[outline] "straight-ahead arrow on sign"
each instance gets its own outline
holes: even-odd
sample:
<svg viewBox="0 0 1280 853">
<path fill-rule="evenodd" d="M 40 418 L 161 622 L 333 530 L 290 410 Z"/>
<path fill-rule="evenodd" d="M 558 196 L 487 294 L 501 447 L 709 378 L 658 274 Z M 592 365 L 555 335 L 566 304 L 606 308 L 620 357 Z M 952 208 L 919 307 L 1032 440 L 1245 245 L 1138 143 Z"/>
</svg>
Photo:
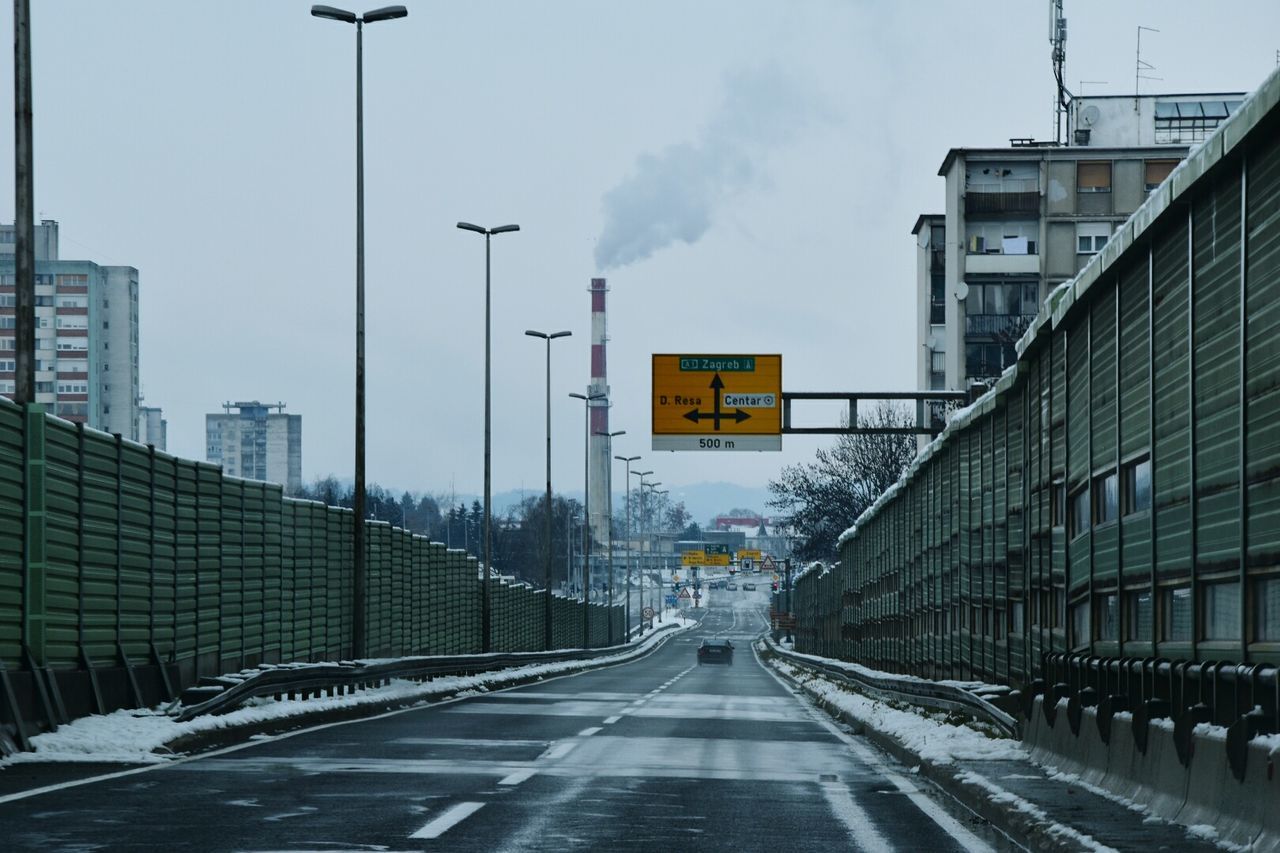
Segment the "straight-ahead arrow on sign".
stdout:
<svg viewBox="0 0 1280 853">
<path fill-rule="evenodd" d="M 709 386 L 713 391 L 713 411 L 709 413 L 694 409 L 684 414 L 685 418 L 697 423 L 704 419 L 714 420 L 714 430 L 720 431 L 721 419 L 731 419 L 735 422 L 740 423 L 750 418 L 750 414 L 739 408 L 735 409 L 733 414 L 722 413 L 721 408 L 722 393 L 724 385 L 719 373 L 716 372 Z"/>
</svg>

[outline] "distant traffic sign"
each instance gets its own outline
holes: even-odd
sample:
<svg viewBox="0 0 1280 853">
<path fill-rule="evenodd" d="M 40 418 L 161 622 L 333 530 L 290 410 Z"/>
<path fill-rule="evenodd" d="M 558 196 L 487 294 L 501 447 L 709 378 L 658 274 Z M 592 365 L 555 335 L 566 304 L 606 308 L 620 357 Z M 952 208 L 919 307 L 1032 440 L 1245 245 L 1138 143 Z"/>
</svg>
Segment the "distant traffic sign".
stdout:
<svg viewBox="0 0 1280 853">
<path fill-rule="evenodd" d="M 684 551 L 681 556 L 681 563 L 685 566 L 695 566 L 704 564 L 705 558 L 705 552 L 700 550 L 694 551 Z"/>
<path fill-rule="evenodd" d="M 774 559 L 769 555 L 765 555 L 763 559 L 762 570 L 769 572 L 775 571 L 776 565 Z"/>
<path fill-rule="evenodd" d="M 678 594 L 678 598 L 683 599 L 690 599 L 691 595 L 689 589 L 686 587 L 682 588 Z"/>
<path fill-rule="evenodd" d="M 736 552 L 736 555 L 739 561 L 746 560 L 760 560 L 762 556 L 762 551 L 755 549 L 741 549 Z"/>
<path fill-rule="evenodd" d="M 655 610 L 651 607 L 647 606 L 642 609 L 642 616 L 644 620 L 652 620 L 655 615 Z"/>
<path fill-rule="evenodd" d="M 757 450 L 780 450 L 782 425 L 781 355 L 700 355 L 654 354 L 652 364 L 652 446 L 654 450 Z"/>
<path fill-rule="evenodd" d="M 668 607 L 675 607 L 677 603 L 677 595 L 664 595 L 665 605 Z"/>
</svg>

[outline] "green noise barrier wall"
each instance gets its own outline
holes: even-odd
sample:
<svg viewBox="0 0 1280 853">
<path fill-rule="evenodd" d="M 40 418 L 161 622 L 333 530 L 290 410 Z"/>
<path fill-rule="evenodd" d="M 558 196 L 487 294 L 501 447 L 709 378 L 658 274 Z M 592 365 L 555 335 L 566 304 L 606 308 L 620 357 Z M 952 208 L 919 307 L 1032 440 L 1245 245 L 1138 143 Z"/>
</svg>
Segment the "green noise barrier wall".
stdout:
<svg viewBox="0 0 1280 853">
<path fill-rule="evenodd" d="M 199 678 L 269 663 L 343 659 L 352 650 L 352 512 L 283 496 L 280 485 L 225 477 L 217 466 L 183 459 L 47 415 L 39 405 L 22 408 L 0 398 L 0 729 L 54 724 L 83 713 L 162 702 Z M 366 651 L 370 657 L 478 653 L 482 647 L 480 568 L 474 558 L 388 524 L 367 523 Z M 496 578 L 490 580 L 493 652 L 541 650 L 544 646 L 544 591 Z M 592 646 L 619 643 L 623 633 L 621 616 L 610 620 L 607 607 L 553 597 L 555 648 L 582 647 L 584 607 L 591 607 Z"/>
<path fill-rule="evenodd" d="M 840 538 L 838 564 L 812 567 L 796 581 L 797 650 L 933 678 L 972 678 L 1023 686 L 1042 676 L 1043 655 L 1058 652 L 1118 658 L 1278 663 L 1280 650 L 1280 73 L 1273 76 L 1176 169 L 1079 275 L 1054 290 L 1018 346 L 1019 359 L 984 397 L 957 415 L 892 488 Z"/>
</svg>

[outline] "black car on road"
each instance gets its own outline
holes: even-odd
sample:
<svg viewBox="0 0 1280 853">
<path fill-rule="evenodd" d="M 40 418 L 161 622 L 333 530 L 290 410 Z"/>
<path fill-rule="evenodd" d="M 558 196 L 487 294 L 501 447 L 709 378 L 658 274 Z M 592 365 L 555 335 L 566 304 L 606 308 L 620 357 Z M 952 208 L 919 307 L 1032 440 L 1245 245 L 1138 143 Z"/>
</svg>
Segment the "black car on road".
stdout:
<svg viewBox="0 0 1280 853">
<path fill-rule="evenodd" d="M 704 640 L 697 650 L 697 661 L 699 665 L 706 663 L 712 663 L 732 665 L 733 660 L 733 645 L 727 640 Z"/>
</svg>

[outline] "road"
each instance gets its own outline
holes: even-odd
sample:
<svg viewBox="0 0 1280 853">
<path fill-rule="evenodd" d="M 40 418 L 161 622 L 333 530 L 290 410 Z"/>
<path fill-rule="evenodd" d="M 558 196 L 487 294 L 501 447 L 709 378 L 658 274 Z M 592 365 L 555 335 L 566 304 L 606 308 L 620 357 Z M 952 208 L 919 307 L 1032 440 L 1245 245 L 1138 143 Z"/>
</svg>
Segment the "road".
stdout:
<svg viewBox="0 0 1280 853">
<path fill-rule="evenodd" d="M 90 782 L 0 804 L 0 847 L 6 850 L 262 850 L 639 851 L 984 850 L 1003 845 L 912 784 L 910 773 L 833 725 L 757 661 L 749 643 L 763 628 L 764 594 L 718 592 L 697 628 L 682 634 L 640 661 L 361 721 L 319 727 L 129 776 Z M 696 666 L 695 645 L 712 635 L 730 638 L 737 650 L 734 666 Z"/>
</svg>

